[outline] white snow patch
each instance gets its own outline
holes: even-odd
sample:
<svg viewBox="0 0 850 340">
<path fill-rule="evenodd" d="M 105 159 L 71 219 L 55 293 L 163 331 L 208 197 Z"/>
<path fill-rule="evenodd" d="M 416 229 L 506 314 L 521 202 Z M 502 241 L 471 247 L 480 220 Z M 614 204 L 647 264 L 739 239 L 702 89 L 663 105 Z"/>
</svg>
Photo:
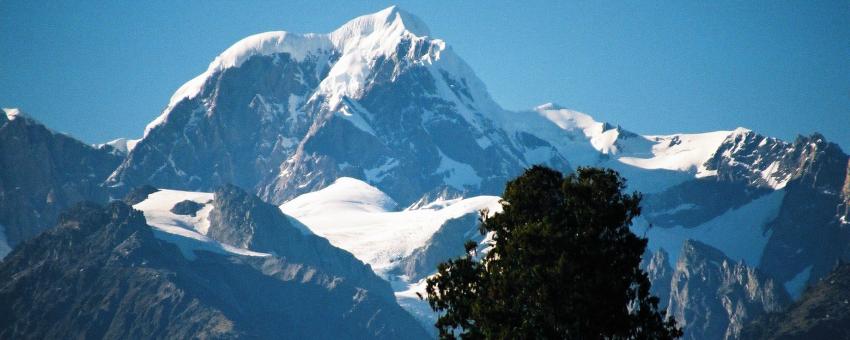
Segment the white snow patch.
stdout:
<svg viewBox="0 0 850 340">
<path fill-rule="evenodd" d="M 635 223 L 634 232 L 639 235 L 645 234 L 649 241 L 649 249 L 654 251 L 661 247 L 670 254 L 672 259 L 676 259 L 684 241 L 690 239 L 696 240 L 716 248 L 720 250 L 730 258 L 736 261 L 744 260 L 748 265 L 758 265 L 765 246 L 771 234 L 764 231 L 764 226 L 776 217 L 784 195 L 784 191 L 774 191 L 751 202 L 737 209 L 733 209 L 705 223 L 695 227 L 689 228 L 678 226 L 670 228 L 654 227 L 647 230 L 645 219 L 641 219 L 640 223 Z"/>
<path fill-rule="evenodd" d="M 210 193 L 172 190 L 161 190 L 152 194 L 145 200 L 133 206 L 133 208 L 142 211 L 148 224 L 153 227 L 157 237 L 166 241 L 176 244 L 187 259 L 194 260 L 196 256 L 195 251 L 200 250 L 222 253 L 249 256 L 270 256 L 270 254 L 256 252 L 220 243 L 206 236 L 209 226 L 208 216 L 212 208 L 211 202 L 214 198 L 214 194 Z M 193 216 L 175 214 L 170 211 L 177 203 L 185 200 L 189 200 L 206 205 Z"/>
<path fill-rule="evenodd" d="M 125 155 L 132 151 L 140 140 L 141 139 L 128 139 L 123 137 L 108 142 L 103 144 L 96 145 L 97 149 L 107 145 L 111 146 L 119 152 Z"/>
<path fill-rule="evenodd" d="M 349 251 L 359 259 L 369 264 L 380 275 L 386 276 L 386 271 L 392 267 L 395 261 L 411 253 L 417 248 L 422 246 L 447 220 L 460 217 L 486 208 L 492 211 L 500 210 L 499 197 L 491 196 L 479 196 L 465 199 L 453 200 L 450 204 L 403 211 L 391 211 L 397 206 L 395 202 L 379 190 L 362 181 L 351 178 L 340 178 L 333 184 L 321 190 L 302 195 L 280 206 L 281 210 L 306 225 L 313 233 L 326 238 L 335 246 Z"/>
<path fill-rule="evenodd" d="M 480 137 L 476 138 L 476 142 L 479 146 L 482 149 L 486 149 L 492 145 L 493 145 L 492 141 L 491 140 L 488 136 L 484 135 Z"/>
<path fill-rule="evenodd" d="M 797 274 L 790 280 L 785 283 L 784 286 L 794 300 L 798 299 L 806 288 L 806 284 L 809 279 L 811 274 L 812 266 L 810 265 Z"/>
<path fill-rule="evenodd" d="M 467 186 L 475 187 L 480 185 L 482 179 L 470 165 L 456 161 L 444 154 L 440 151 L 441 160 L 438 168 L 436 171 L 437 174 L 441 174 L 445 176 L 444 181 L 447 184 L 455 188 L 462 190 Z"/>
<path fill-rule="evenodd" d="M 352 123 L 355 127 L 374 136 L 376 136 L 375 132 L 365 118 L 362 111 L 351 107 L 347 105 L 342 105 L 340 109 L 337 112 L 338 115 Z"/>
<path fill-rule="evenodd" d="M 781 178 L 777 178 L 777 173 L 780 169 L 780 161 L 774 161 L 766 168 L 760 172 L 760 176 L 765 180 L 766 184 L 775 190 L 783 189 L 791 179 L 793 174 L 789 172 L 788 174 Z"/>
<path fill-rule="evenodd" d="M 14 120 L 17 116 L 21 115 L 21 113 L 19 109 L 15 108 L 3 108 L 3 110 L 8 120 Z"/>
<path fill-rule="evenodd" d="M 385 163 L 378 167 L 364 170 L 365 175 L 368 182 L 373 183 L 378 183 L 382 181 L 389 171 L 396 167 L 400 164 L 398 160 L 393 158 L 389 158 L 391 159 L 387 159 Z"/>
</svg>

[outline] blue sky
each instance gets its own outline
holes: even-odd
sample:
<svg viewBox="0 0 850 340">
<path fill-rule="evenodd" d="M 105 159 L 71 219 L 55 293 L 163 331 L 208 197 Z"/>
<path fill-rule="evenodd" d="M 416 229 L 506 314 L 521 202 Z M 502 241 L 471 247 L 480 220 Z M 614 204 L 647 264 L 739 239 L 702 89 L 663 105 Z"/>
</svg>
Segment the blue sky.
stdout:
<svg viewBox="0 0 850 340">
<path fill-rule="evenodd" d="M 674 1 L 488 1 L 425 1 L 417 2 L 351 1 L 337 2 L 317 1 L 259 2 L 225 1 L 138 1 L 42 3 L 7 0 L 0 2 L 0 107 L 18 107 L 55 129 L 93 143 L 124 136 L 139 137 L 145 125 L 162 111 L 174 89 L 204 70 L 215 56 L 242 37 L 265 31 L 328 32 L 352 18 L 396 4 L 425 20 L 434 35 L 447 41 L 476 71 L 497 101 L 507 108 L 522 109 L 553 101 L 639 133 L 699 132 L 744 126 L 771 136 L 787 139 L 817 131 L 850 150 L 850 1 L 710 1 L 696 2 Z"/>
</svg>

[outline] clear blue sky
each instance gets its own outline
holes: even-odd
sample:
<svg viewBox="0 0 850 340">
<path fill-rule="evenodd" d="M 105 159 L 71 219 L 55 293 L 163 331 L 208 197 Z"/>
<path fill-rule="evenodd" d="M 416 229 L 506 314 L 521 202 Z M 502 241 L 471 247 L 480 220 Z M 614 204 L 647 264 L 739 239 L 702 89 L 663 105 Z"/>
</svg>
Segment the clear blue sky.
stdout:
<svg viewBox="0 0 850 340">
<path fill-rule="evenodd" d="M 529 108 L 545 102 L 555 102 L 640 133 L 696 132 L 745 126 L 765 134 L 787 139 L 818 131 L 850 150 L 850 1 L 701 1 L 523 2 L 422 1 L 418 2 L 350 1 L 335 2 L 315 1 L 260 2 L 226 1 L 76 1 L 43 3 L 1 0 L 0 5 L 0 107 L 19 107 L 53 128 L 94 144 L 122 136 L 139 137 L 145 125 L 159 114 L 176 88 L 202 71 L 217 54 L 244 36 L 265 31 L 327 32 L 358 15 L 374 12 L 395 3 L 426 21 L 434 35 L 447 41 L 478 73 L 499 103 L 510 109 Z"/>
</svg>

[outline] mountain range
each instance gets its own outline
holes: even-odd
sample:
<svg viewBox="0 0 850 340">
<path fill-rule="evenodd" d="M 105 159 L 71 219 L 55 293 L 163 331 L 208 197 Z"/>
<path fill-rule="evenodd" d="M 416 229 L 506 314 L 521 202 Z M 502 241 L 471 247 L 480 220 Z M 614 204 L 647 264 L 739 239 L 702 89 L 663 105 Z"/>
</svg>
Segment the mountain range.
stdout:
<svg viewBox="0 0 850 340">
<path fill-rule="evenodd" d="M 205 71 L 179 88 L 138 140 L 124 139 L 91 146 L 49 129 L 15 108 L 0 113 L 0 228 L 0 299 L 6 307 L 0 318 L 0 337 L 57 337 L 70 331 L 94 337 L 209 337 L 244 338 L 293 337 L 406 338 L 427 337 L 435 316 L 417 294 L 440 261 L 462 254 L 464 240 L 475 239 L 485 251 L 489 237 L 477 234 L 479 211 L 496 214 L 505 182 L 533 164 L 543 164 L 567 173 L 581 166 L 610 167 L 624 175 L 630 189 L 644 193 L 643 214 L 632 229 L 650 240 L 644 264 L 666 311 L 684 326 L 686 338 L 739 338 L 754 320 L 764 320 L 799 301 L 807 287 L 830 275 L 837 261 L 850 257 L 850 156 L 817 133 L 786 142 L 743 128 L 694 134 L 642 135 L 549 102 L 525 111 L 504 110 L 489 95 L 485 85 L 445 41 L 432 37 L 424 22 L 395 6 L 354 19 L 328 34 L 262 33 L 243 39 L 221 53 Z"/>
</svg>

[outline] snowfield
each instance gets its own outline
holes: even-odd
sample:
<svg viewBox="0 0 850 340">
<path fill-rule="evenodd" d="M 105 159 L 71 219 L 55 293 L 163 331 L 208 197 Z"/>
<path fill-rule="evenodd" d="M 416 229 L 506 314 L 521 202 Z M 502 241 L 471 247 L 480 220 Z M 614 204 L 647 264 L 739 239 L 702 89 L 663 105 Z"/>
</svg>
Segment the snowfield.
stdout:
<svg viewBox="0 0 850 340">
<path fill-rule="evenodd" d="M 396 211 L 396 203 L 381 191 L 360 180 L 343 177 L 331 185 L 321 190 L 302 195 L 280 206 L 282 211 L 307 226 L 312 232 L 329 240 L 333 245 L 346 250 L 362 261 L 371 265 L 375 272 L 386 278 L 386 272 L 393 267 L 394 261 L 412 253 L 417 248 L 423 246 L 430 237 L 448 220 L 486 209 L 493 211 L 500 209 L 498 196 L 479 196 L 465 199 L 439 200 L 419 208 Z"/>
<path fill-rule="evenodd" d="M 154 228 L 156 237 L 172 243 L 178 246 L 185 257 L 191 260 L 196 258 L 195 251 L 206 251 L 247 256 L 270 256 L 270 254 L 256 252 L 235 247 L 215 241 L 206 236 L 209 225 L 208 216 L 213 207 L 211 203 L 214 198 L 214 194 L 210 193 L 169 190 L 161 190 L 149 195 L 147 199 L 133 206 L 133 208 L 142 211 L 148 224 Z M 176 204 L 185 200 L 193 201 L 205 205 L 193 216 L 175 214 L 170 211 Z"/>
</svg>

